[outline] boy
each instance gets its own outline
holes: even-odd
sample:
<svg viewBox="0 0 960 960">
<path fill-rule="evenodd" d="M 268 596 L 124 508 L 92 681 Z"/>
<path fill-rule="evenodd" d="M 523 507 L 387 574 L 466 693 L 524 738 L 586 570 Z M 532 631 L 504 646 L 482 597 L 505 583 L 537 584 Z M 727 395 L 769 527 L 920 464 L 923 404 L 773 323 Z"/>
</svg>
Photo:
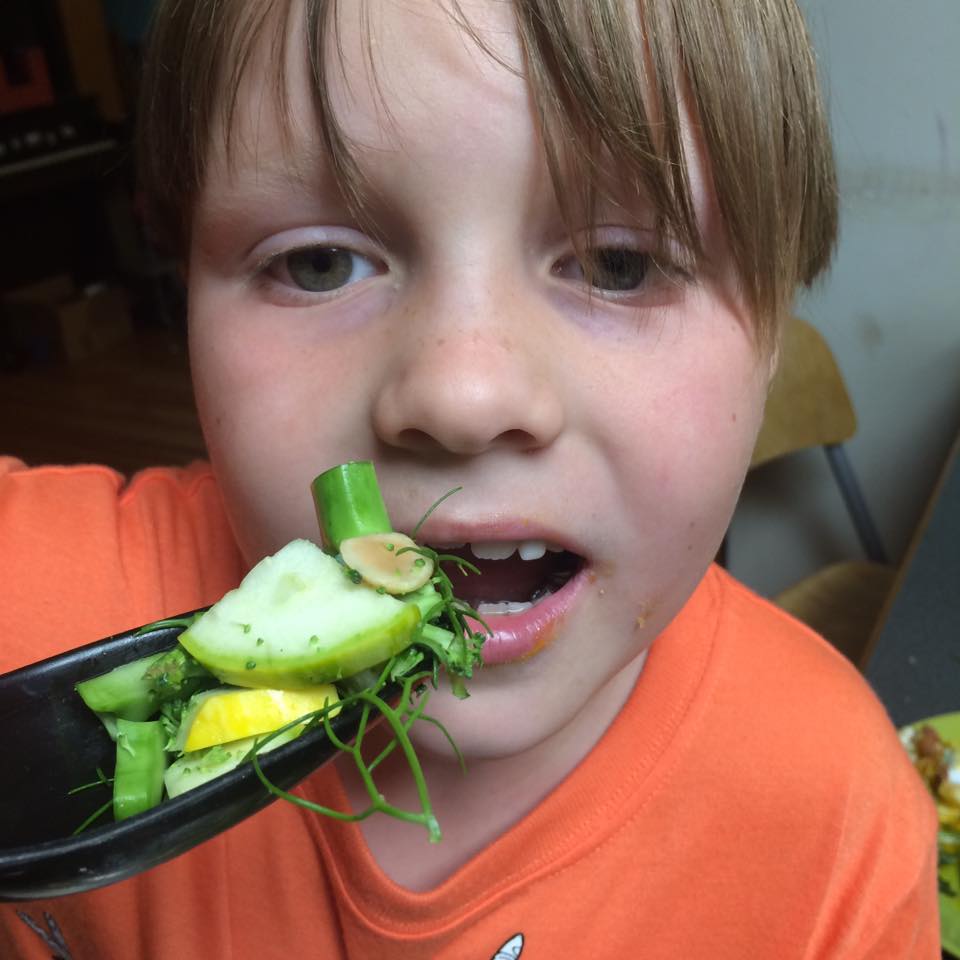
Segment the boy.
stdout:
<svg viewBox="0 0 960 960">
<path fill-rule="evenodd" d="M 445 840 L 432 847 L 417 829 L 377 816 L 356 825 L 327 823 L 281 803 L 187 855 L 121 885 L 47 904 L 76 957 L 359 957 L 934 958 L 938 952 L 934 813 L 881 708 L 852 667 L 824 643 L 711 567 L 746 470 L 775 361 L 778 329 L 798 283 L 812 281 L 828 261 L 836 220 L 831 154 L 803 25 L 790 0 L 675 0 L 671 3 L 372 0 L 353 2 L 162 2 L 144 83 L 145 181 L 158 227 L 185 259 L 194 383 L 214 471 L 146 472 L 121 491 L 117 478 L 93 468 L 26 472 L 9 463 L 2 493 L 16 599 L 3 635 L 24 637 L 7 665 L 214 600 L 255 560 L 316 529 L 307 484 L 323 468 L 346 459 L 374 459 L 396 528 L 409 530 L 435 497 L 462 484 L 420 534 L 429 544 L 468 547 L 485 571 L 467 587 L 495 628 L 466 703 L 436 694 L 430 705 L 468 759 L 465 777 L 432 727 L 416 736 Z M 310 799 L 341 808 L 362 803 L 357 777 L 344 765 L 320 771 L 301 788 Z M 38 938 L 3 907 L 0 945 L 13 956 L 44 956 Z M 383 768 L 381 786 L 401 806 L 412 788 L 400 769 Z M 70 611 L 72 634 L 53 609 L 36 615 L 41 601 Z"/>
</svg>

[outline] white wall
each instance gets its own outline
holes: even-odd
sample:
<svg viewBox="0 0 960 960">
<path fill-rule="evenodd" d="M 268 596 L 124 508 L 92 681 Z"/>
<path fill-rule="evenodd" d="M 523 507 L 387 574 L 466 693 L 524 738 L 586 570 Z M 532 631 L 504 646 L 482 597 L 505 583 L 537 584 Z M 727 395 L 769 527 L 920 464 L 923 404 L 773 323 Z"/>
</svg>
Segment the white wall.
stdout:
<svg viewBox="0 0 960 960">
<path fill-rule="evenodd" d="M 859 431 L 847 448 L 892 560 L 900 560 L 954 436 L 960 431 L 960 1 L 947 0 L 800 0 L 817 49 L 834 132 L 841 186 L 841 236 L 833 271 L 814 292 L 802 296 L 796 310 L 821 329 L 837 356 L 859 416 Z M 862 556 L 821 451 L 812 452 L 760 470 L 749 479 L 730 534 L 730 567 L 741 579 L 768 595 L 831 561 Z"/>
</svg>

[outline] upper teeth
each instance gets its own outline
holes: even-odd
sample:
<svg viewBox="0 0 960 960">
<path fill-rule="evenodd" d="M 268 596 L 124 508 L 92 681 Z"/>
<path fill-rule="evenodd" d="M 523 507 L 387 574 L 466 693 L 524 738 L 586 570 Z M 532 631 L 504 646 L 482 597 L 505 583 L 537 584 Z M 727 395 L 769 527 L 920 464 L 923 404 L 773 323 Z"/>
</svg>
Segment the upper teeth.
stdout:
<svg viewBox="0 0 960 960">
<path fill-rule="evenodd" d="M 472 542 L 469 547 L 475 558 L 489 560 L 505 560 L 517 552 L 522 560 L 534 560 L 543 557 L 547 550 L 558 552 L 564 550 L 560 546 L 540 540 L 505 541 L 490 541 Z"/>
</svg>

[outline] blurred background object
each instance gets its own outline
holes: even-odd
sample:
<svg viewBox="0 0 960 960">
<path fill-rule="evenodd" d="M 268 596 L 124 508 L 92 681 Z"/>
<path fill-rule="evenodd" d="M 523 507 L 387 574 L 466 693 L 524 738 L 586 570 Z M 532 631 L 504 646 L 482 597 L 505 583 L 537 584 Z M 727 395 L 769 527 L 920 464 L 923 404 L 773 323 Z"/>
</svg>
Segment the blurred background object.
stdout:
<svg viewBox="0 0 960 960">
<path fill-rule="evenodd" d="M 102 462 L 128 473 L 153 463 L 184 463 L 205 453 L 194 409 L 186 353 L 185 306 L 176 264 L 162 258 L 151 245 L 138 213 L 132 143 L 142 44 L 153 6 L 150 0 L 5 0 L 0 7 L 0 451 L 32 462 Z"/>
<path fill-rule="evenodd" d="M 769 393 L 763 424 L 750 462 L 751 477 L 777 464 L 786 466 L 804 451 L 822 450 L 836 486 L 836 499 L 846 508 L 846 523 L 858 540 L 858 552 L 840 561 L 832 562 L 779 591 L 773 598 L 775 602 L 827 638 L 853 662 L 859 664 L 867 649 L 897 571 L 890 563 L 856 472 L 845 449 L 857 432 L 857 417 L 842 373 L 824 336 L 803 318 L 791 317 L 783 332 L 778 369 Z M 725 564 L 735 563 L 741 549 L 735 535 L 728 534 L 721 557 Z M 789 514 L 791 503 L 784 503 L 781 510 Z"/>
<path fill-rule="evenodd" d="M 891 562 L 901 562 L 960 424 L 960 74 L 955 65 L 960 42 L 960 5 L 954 0 L 922 0 L 906 5 L 896 0 L 798 0 L 812 32 L 836 146 L 841 204 L 840 240 L 832 272 L 798 302 L 795 309 L 825 336 L 838 362 L 858 417 L 858 430 L 845 447 Z M 814 448 L 750 474 L 731 528 L 731 572 L 764 595 L 773 596 L 828 565 L 864 555 L 822 452 Z"/>
</svg>

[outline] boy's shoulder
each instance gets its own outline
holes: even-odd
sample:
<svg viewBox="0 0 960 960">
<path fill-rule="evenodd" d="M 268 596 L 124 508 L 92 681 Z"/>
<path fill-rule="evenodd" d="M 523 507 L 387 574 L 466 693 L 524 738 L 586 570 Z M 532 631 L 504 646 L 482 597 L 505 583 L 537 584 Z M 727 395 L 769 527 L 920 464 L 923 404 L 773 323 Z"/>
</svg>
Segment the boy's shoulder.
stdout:
<svg viewBox="0 0 960 960">
<path fill-rule="evenodd" d="M 768 797 L 767 779 L 775 777 L 787 807 L 794 806 L 804 818 L 818 810 L 829 816 L 846 816 L 852 803 L 859 817 L 890 816 L 910 833 L 928 831 L 935 820 L 933 806 L 902 745 L 882 703 L 853 663 L 813 630 L 717 568 L 710 573 L 718 596 L 718 617 L 703 722 L 709 725 L 712 746 L 737 769 L 737 790 Z"/>
<path fill-rule="evenodd" d="M 735 579 L 723 569 L 713 565 L 671 625 L 654 641 L 636 687 L 613 732 L 599 748 L 616 765 L 642 768 L 653 755 L 660 770 L 683 784 L 694 778 L 710 785 L 713 800 L 750 818 L 763 810 L 765 822 L 796 817 L 798 823 L 842 818 L 845 806 L 852 803 L 862 814 L 882 816 L 892 803 L 902 802 L 924 831 L 930 827 L 934 808 L 902 745 L 886 709 L 857 668 L 818 634 Z"/>
<path fill-rule="evenodd" d="M 31 465 L 14 456 L 0 455 L 0 493 L 9 497 L 14 490 L 37 496 L 48 490 L 85 487 L 107 496 L 128 498 L 161 486 L 187 494 L 199 485 L 214 480 L 209 462 L 197 460 L 183 466 L 166 466 L 149 467 L 137 472 L 128 480 L 123 473 L 106 465 L 83 462 L 71 464 L 56 463 Z"/>
<path fill-rule="evenodd" d="M 771 601 L 761 596 L 720 568 L 713 568 L 708 576 L 713 577 L 717 598 L 716 666 L 724 673 L 724 682 L 733 694 L 738 692 L 757 704 L 771 708 L 771 718 L 778 715 L 784 723 L 808 727 L 843 722 L 847 727 L 880 724 L 885 730 L 892 729 L 886 711 L 856 666 L 825 638 Z"/>
<path fill-rule="evenodd" d="M 88 538 L 105 535 L 117 521 L 144 510 L 169 509 L 182 510 L 219 501 L 219 492 L 210 465 L 202 460 L 183 466 L 145 468 L 128 477 L 111 467 L 92 463 L 28 465 L 14 457 L 0 455 L 0 534 L 5 542 L 24 531 L 40 545 L 55 539 L 62 548 L 70 527 L 83 531 Z"/>
<path fill-rule="evenodd" d="M 638 862 L 647 871 L 668 869 L 672 915 L 701 916 L 701 928 L 722 931 L 731 944 L 751 929 L 763 931 L 764 947 L 748 938 L 724 956 L 791 955 L 798 942 L 809 946 L 805 956 L 933 956 L 928 945 L 936 940 L 936 810 L 883 707 L 855 666 L 808 628 L 716 567 L 710 569 L 682 612 L 654 645 L 620 724 L 611 729 L 609 757 L 628 789 L 608 791 L 611 798 L 625 797 L 619 814 L 608 818 L 626 862 Z M 652 739 L 658 752 L 654 764 L 643 759 Z"/>
<path fill-rule="evenodd" d="M 198 462 L 181 468 L 151 468 L 135 474 L 129 481 L 114 469 L 92 464 L 28 467 L 15 458 L 0 459 L 0 582 L 5 583 L 5 602 L 0 607 L 0 672 L 131 627 L 211 603 L 236 583 L 242 573 L 240 560 L 209 465 Z"/>
</svg>

